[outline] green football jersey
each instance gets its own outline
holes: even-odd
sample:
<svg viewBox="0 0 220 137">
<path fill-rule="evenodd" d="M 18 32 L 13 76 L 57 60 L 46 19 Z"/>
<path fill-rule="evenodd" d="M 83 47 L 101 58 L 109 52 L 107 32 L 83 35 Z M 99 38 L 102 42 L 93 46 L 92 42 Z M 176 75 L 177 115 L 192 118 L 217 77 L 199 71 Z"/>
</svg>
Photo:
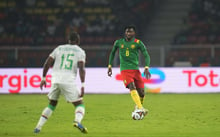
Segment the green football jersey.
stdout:
<svg viewBox="0 0 220 137">
<path fill-rule="evenodd" d="M 115 51 L 116 53 L 117 49 L 119 49 L 120 65 L 120 70 L 135 70 L 139 69 L 139 51 L 141 51 L 145 58 L 145 66 L 148 66 L 149 68 L 150 61 L 150 57 L 145 46 L 142 41 L 139 40 L 135 38 L 131 39 L 133 40 L 127 41 L 126 42 L 125 38 L 121 38 L 123 39 L 116 40 L 113 46 L 112 50 L 110 54 L 109 61 L 109 65 L 113 66 L 112 65 L 112 63 L 115 55 Z"/>
</svg>

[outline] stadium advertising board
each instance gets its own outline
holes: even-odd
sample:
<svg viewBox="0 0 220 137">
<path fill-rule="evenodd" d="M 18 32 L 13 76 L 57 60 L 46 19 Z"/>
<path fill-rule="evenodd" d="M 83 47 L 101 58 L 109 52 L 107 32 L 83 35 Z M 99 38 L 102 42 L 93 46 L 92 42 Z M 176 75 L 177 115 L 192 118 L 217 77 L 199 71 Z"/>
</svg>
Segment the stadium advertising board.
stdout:
<svg viewBox="0 0 220 137">
<path fill-rule="evenodd" d="M 145 79 L 142 72 L 143 79 L 145 83 L 145 91 L 155 93 L 209 93 L 220 92 L 220 67 L 206 68 L 200 68 L 193 67 L 189 68 L 151 68 L 150 71 L 152 75 L 150 80 Z M 48 73 L 46 79 L 47 83 L 47 87 L 41 91 L 39 87 L 40 81 L 41 81 L 42 69 L 38 68 L 2 68 L 0 71 L 0 94 L 17 93 L 48 93 L 51 86 L 51 69 Z M 86 82 L 85 84 L 87 93 L 111 93 L 115 94 L 120 93 L 128 93 L 128 90 L 124 87 L 120 73 L 119 68 L 113 68 L 113 73 L 112 77 L 107 77 L 107 68 L 86 68 Z M 76 82 L 80 85 L 79 77 L 77 77 Z M 143 67 L 139 70 L 143 71 Z"/>
</svg>

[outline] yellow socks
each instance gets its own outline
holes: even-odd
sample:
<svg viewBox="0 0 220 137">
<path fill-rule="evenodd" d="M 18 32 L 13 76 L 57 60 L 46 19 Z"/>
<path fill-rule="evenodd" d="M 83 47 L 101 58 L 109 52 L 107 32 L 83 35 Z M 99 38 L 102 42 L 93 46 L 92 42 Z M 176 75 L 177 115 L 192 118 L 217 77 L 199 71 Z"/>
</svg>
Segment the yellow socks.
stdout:
<svg viewBox="0 0 220 137">
<path fill-rule="evenodd" d="M 130 93 L 132 98 L 136 105 L 137 105 L 138 109 L 141 109 L 143 107 L 141 103 L 140 98 L 138 94 L 137 90 L 131 90 Z"/>
</svg>

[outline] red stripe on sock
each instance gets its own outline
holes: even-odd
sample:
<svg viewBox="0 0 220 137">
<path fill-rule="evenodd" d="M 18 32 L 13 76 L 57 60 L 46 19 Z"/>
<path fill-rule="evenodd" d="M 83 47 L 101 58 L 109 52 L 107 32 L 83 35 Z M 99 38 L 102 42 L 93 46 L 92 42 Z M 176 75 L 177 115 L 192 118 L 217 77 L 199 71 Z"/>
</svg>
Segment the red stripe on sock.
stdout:
<svg viewBox="0 0 220 137">
<path fill-rule="evenodd" d="M 46 119 L 48 119 L 48 117 L 44 115 L 41 116 L 44 117 Z"/>
<path fill-rule="evenodd" d="M 79 111 L 75 112 L 77 113 L 81 113 L 80 114 L 84 115 L 83 112 Z"/>
</svg>

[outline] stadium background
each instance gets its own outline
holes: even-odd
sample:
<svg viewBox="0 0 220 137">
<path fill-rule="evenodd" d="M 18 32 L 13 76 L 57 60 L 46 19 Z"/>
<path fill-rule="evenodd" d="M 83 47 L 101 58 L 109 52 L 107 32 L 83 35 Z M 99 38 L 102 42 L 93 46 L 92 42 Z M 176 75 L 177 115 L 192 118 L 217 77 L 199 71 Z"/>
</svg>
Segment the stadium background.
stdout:
<svg viewBox="0 0 220 137">
<path fill-rule="evenodd" d="M 71 29 L 80 33 L 81 37 L 81 45 L 87 52 L 87 67 L 107 67 L 108 54 L 115 39 L 123 36 L 123 29 L 125 25 L 132 24 L 136 25 L 138 32 L 137 38 L 141 39 L 148 47 L 152 60 L 151 66 L 161 67 L 168 66 L 173 66 L 176 61 L 189 61 L 194 66 L 199 66 L 202 64 L 213 66 L 218 66 L 220 62 L 219 58 L 220 54 L 219 43 L 220 43 L 219 12 L 220 3 L 216 0 L 141 0 L 132 1 L 126 0 L 125 1 L 109 0 L 22 0 L 18 1 L 14 0 L 1 0 L 0 5 L 0 53 L 1 57 L 0 62 L 0 67 L 41 67 L 45 59 L 56 45 L 66 43 L 66 37 Z M 118 66 L 118 61 L 116 60 L 114 65 Z M 141 64 L 143 67 L 143 60 Z"/>
<path fill-rule="evenodd" d="M 216 68 L 220 65 L 220 2 L 216 0 L 107 0 L 0 0 L 0 69 L 15 68 L 42 68 L 44 62 L 48 55 L 57 45 L 66 43 L 66 38 L 70 30 L 74 30 L 80 33 L 81 37 L 81 46 L 86 50 L 87 56 L 86 68 L 100 68 L 107 67 L 108 55 L 115 40 L 123 36 L 124 25 L 134 24 L 137 28 L 137 38 L 141 39 L 147 46 L 151 57 L 151 67 L 159 67 L 171 69 L 176 66 L 191 66 L 199 71 L 202 66 L 210 72 L 214 66 L 216 70 L 214 73 L 218 72 Z M 87 136 L 124 136 L 128 137 L 153 136 L 198 137 L 208 136 L 217 137 L 220 135 L 219 104 L 219 93 L 213 93 L 209 94 L 147 94 L 146 100 L 146 105 L 150 111 L 150 115 L 141 122 L 134 123 L 130 118 L 130 110 L 133 106 L 128 94 L 116 95 L 104 95 L 94 94 L 85 96 L 85 101 L 87 104 L 87 114 L 85 118 L 85 123 L 91 132 Z M 0 94 L 0 136 L 33 136 L 32 131 L 39 116 L 41 110 L 47 103 L 44 95 L 35 95 L 14 94 L 6 95 Z M 40 136 L 52 136 L 56 137 L 65 136 L 72 136 L 72 129 L 67 123 L 72 117 L 72 113 L 68 112 L 73 108 L 68 107 L 62 97 L 60 106 L 51 121 L 46 125 L 45 129 Z M 119 67 L 119 60 L 114 59 L 114 67 Z M 143 61 L 140 57 L 140 66 L 144 67 Z M 22 71 L 22 76 L 26 78 L 26 73 Z M 74 131 L 74 134 L 80 136 L 81 134 Z M 68 116 L 60 120 L 62 115 Z M 209 73 L 205 73 L 206 77 L 209 78 Z"/>
</svg>

